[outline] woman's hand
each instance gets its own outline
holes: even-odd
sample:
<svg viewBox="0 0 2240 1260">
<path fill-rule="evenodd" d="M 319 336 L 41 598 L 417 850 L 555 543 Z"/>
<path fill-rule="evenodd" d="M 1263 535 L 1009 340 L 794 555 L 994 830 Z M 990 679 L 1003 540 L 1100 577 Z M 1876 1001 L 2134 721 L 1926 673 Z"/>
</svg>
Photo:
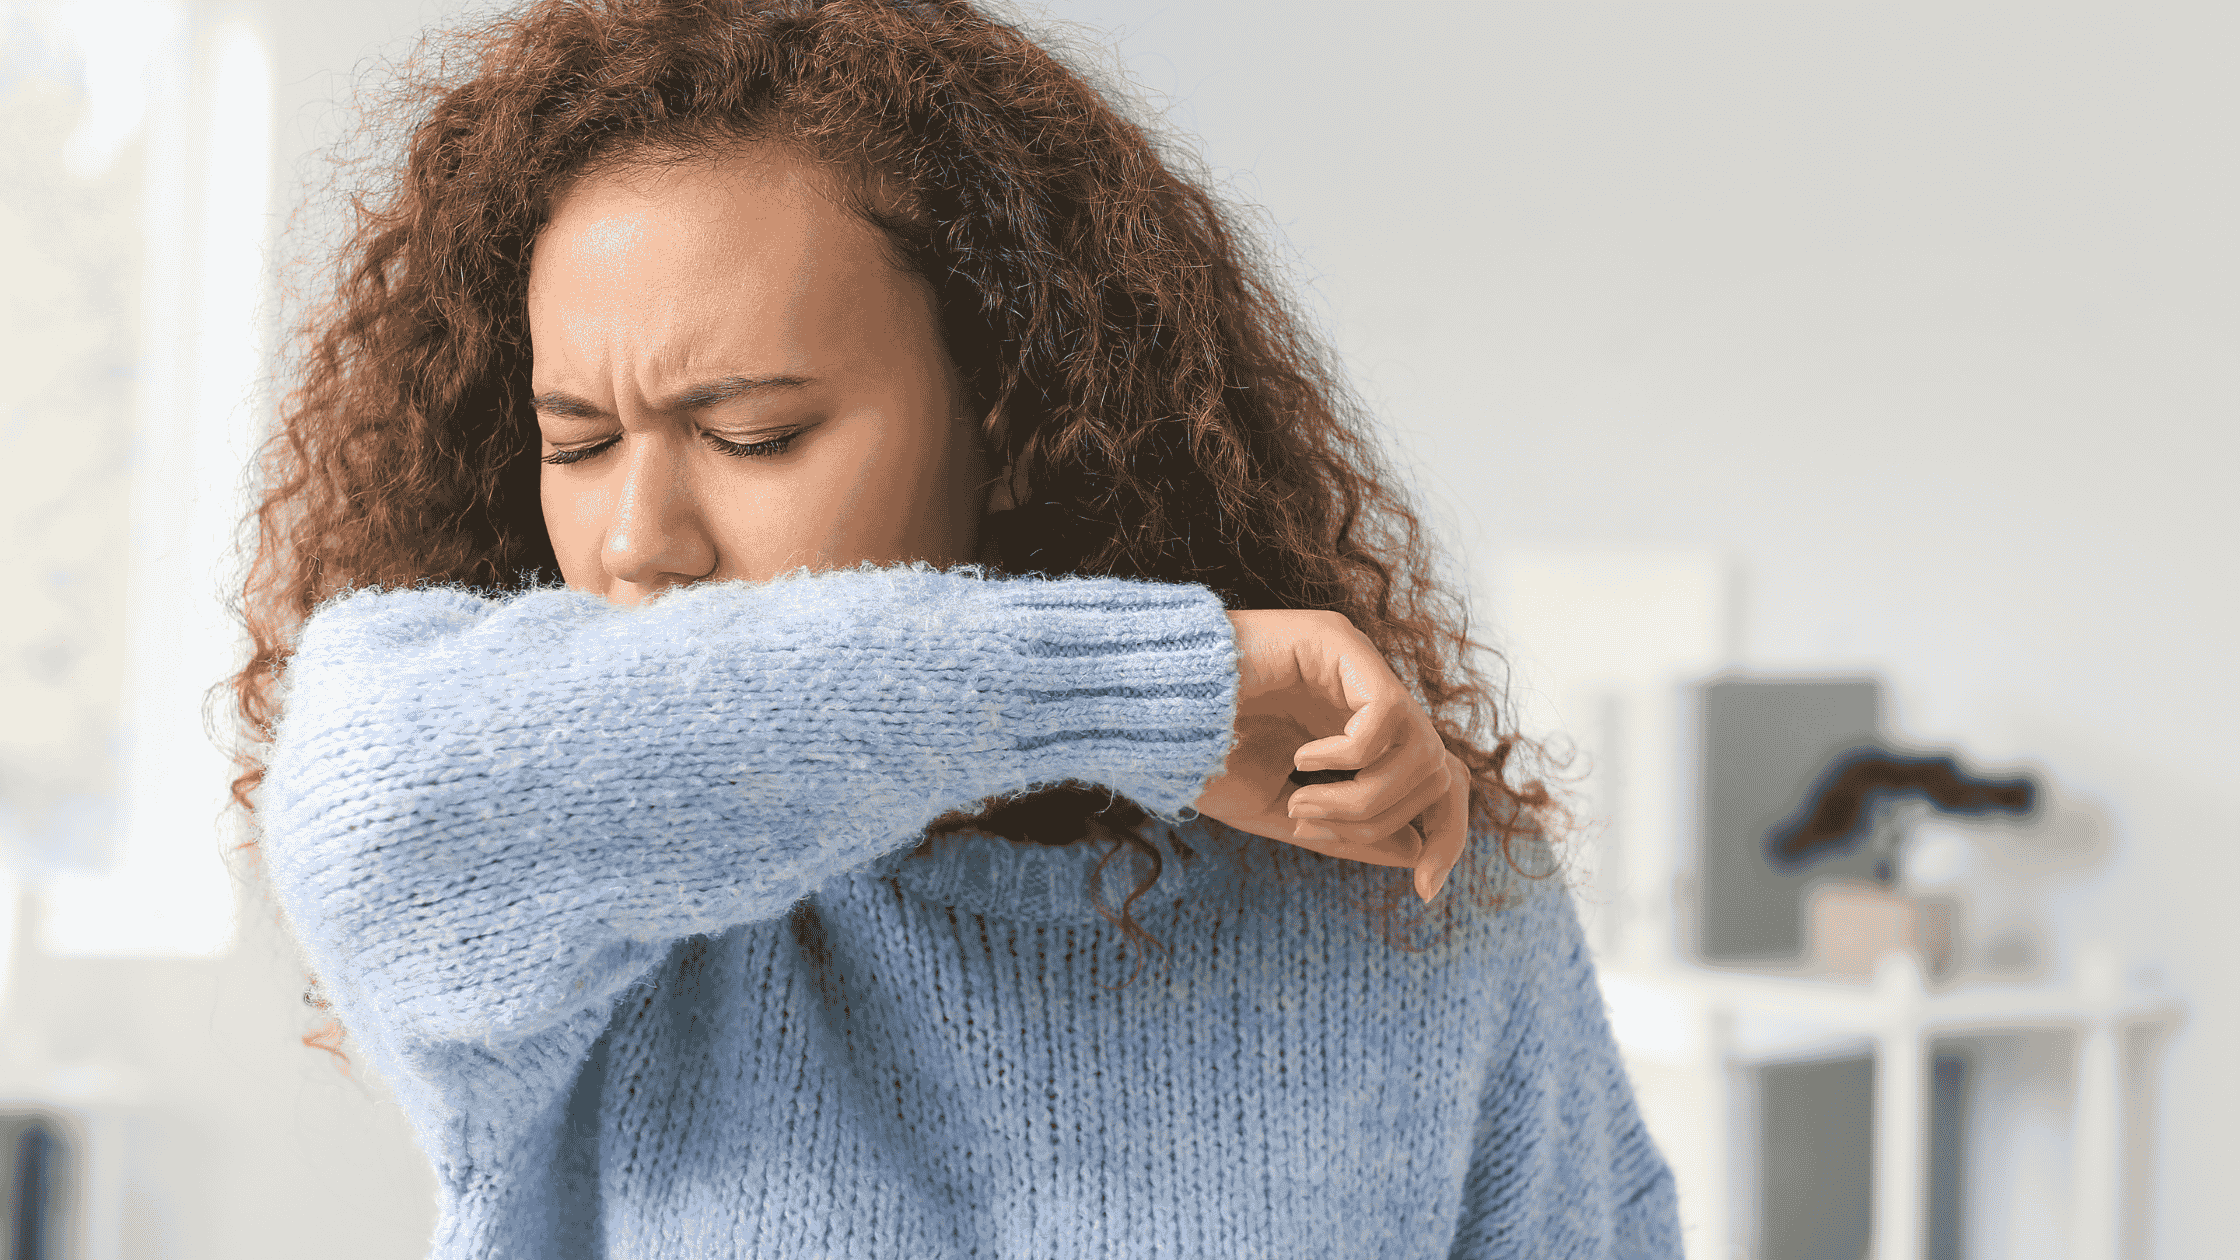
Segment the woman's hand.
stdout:
<svg viewBox="0 0 2240 1260">
<path fill-rule="evenodd" d="M 1208 784 L 1193 807 L 1226 825 L 1332 856 L 1414 870 L 1416 891 L 1428 904 L 1466 846 L 1470 777 L 1466 765 L 1446 750 L 1432 723 L 1371 642 L 1340 614 L 1322 611 L 1255 610 L 1230 612 L 1240 660 L 1236 742 L 1221 773 Z M 1356 771 L 1351 781 L 1298 785 L 1290 775 L 1295 771 Z"/>
</svg>

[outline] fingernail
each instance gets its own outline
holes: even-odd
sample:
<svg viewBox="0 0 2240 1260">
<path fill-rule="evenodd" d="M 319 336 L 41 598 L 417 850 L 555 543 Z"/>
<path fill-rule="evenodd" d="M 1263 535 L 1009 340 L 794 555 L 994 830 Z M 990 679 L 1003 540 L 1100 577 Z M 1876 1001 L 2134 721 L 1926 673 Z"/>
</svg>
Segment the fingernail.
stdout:
<svg viewBox="0 0 2240 1260">
<path fill-rule="evenodd" d="M 1417 878 L 1417 888 L 1420 897 L 1427 905 L 1434 901 L 1445 885 L 1449 870 L 1443 869 L 1428 878 L 1419 871 Z"/>
<path fill-rule="evenodd" d="M 1327 828 L 1302 823 L 1294 829 L 1294 839 L 1326 841 L 1339 839 L 1335 832 Z"/>
</svg>

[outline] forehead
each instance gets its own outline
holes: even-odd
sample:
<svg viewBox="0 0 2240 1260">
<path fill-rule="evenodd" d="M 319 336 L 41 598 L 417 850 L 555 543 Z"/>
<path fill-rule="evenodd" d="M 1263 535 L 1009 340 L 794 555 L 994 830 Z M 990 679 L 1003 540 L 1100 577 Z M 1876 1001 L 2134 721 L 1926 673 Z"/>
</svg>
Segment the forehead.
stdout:
<svg viewBox="0 0 2240 1260">
<path fill-rule="evenodd" d="M 780 151 L 765 148 L 656 166 L 614 165 L 582 175 L 560 195 L 534 245 L 529 278 L 532 294 L 556 280 L 657 280 L 664 265 L 721 271 L 799 264 L 804 253 L 843 254 L 852 246 L 878 242 L 875 230 L 841 207 L 826 177 L 809 165 Z"/>
<path fill-rule="evenodd" d="M 540 360 L 577 348 L 660 345 L 662 354 L 687 360 L 752 352 L 797 356 L 806 341 L 833 347 L 871 334 L 906 296 L 910 281 L 895 269 L 885 234 L 842 205 L 828 175 L 782 150 L 763 148 L 657 166 L 615 166 L 584 175 L 559 198 L 532 254 L 527 297 L 532 335 Z"/>
</svg>

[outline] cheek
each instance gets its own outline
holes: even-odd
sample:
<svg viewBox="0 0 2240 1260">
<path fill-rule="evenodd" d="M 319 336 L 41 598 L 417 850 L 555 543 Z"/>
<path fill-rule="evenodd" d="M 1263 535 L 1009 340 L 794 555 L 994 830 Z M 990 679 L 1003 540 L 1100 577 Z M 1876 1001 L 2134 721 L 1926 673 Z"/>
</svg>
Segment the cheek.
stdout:
<svg viewBox="0 0 2240 1260">
<path fill-rule="evenodd" d="M 864 500 L 879 507 L 879 514 L 909 530 L 913 542 L 932 543 L 940 541 L 927 534 L 947 531 L 973 490 L 966 461 L 972 447 L 956 443 L 954 425 L 928 421 L 898 429 L 878 453 L 876 465 L 866 471 Z"/>
<path fill-rule="evenodd" d="M 959 482 L 949 444 L 925 426 L 865 419 L 842 443 L 834 443 L 787 477 L 773 478 L 724 506 L 724 515 L 771 551 L 815 550 L 831 563 L 891 562 L 905 556 L 923 556 L 952 546 Z"/>
<path fill-rule="evenodd" d="M 540 473 L 540 501 L 548 537 L 565 578 L 572 584 L 590 580 L 613 509 L 614 496 L 606 486 L 576 478 L 562 478 L 547 469 Z"/>
</svg>

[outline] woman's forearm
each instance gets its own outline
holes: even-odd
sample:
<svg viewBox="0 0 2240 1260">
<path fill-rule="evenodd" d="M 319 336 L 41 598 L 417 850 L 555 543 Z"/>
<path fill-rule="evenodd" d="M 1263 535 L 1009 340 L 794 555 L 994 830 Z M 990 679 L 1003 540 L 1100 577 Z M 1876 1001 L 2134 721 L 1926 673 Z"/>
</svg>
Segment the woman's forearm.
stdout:
<svg viewBox="0 0 2240 1260">
<path fill-rule="evenodd" d="M 911 841 L 933 817 L 986 796 L 1070 778 L 1104 783 L 1160 814 L 1181 810 L 1224 763 L 1235 705 L 1234 637 L 1217 598 L 1202 588 L 1095 579 L 993 581 L 914 568 L 849 571 L 683 590 L 642 609 L 619 609 L 575 592 L 547 591 L 495 602 L 448 590 L 352 595 L 307 624 L 288 670 L 286 706 L 259 812 L 277 888 L 317 968 L 355 973 L 362 1003 L 388 1004 L 424 1035 L 532 1030 L 561 1004 L 628 981 L 641 964 L 633 947 L 776 915 L 827 880 Z"/>
</svg>

